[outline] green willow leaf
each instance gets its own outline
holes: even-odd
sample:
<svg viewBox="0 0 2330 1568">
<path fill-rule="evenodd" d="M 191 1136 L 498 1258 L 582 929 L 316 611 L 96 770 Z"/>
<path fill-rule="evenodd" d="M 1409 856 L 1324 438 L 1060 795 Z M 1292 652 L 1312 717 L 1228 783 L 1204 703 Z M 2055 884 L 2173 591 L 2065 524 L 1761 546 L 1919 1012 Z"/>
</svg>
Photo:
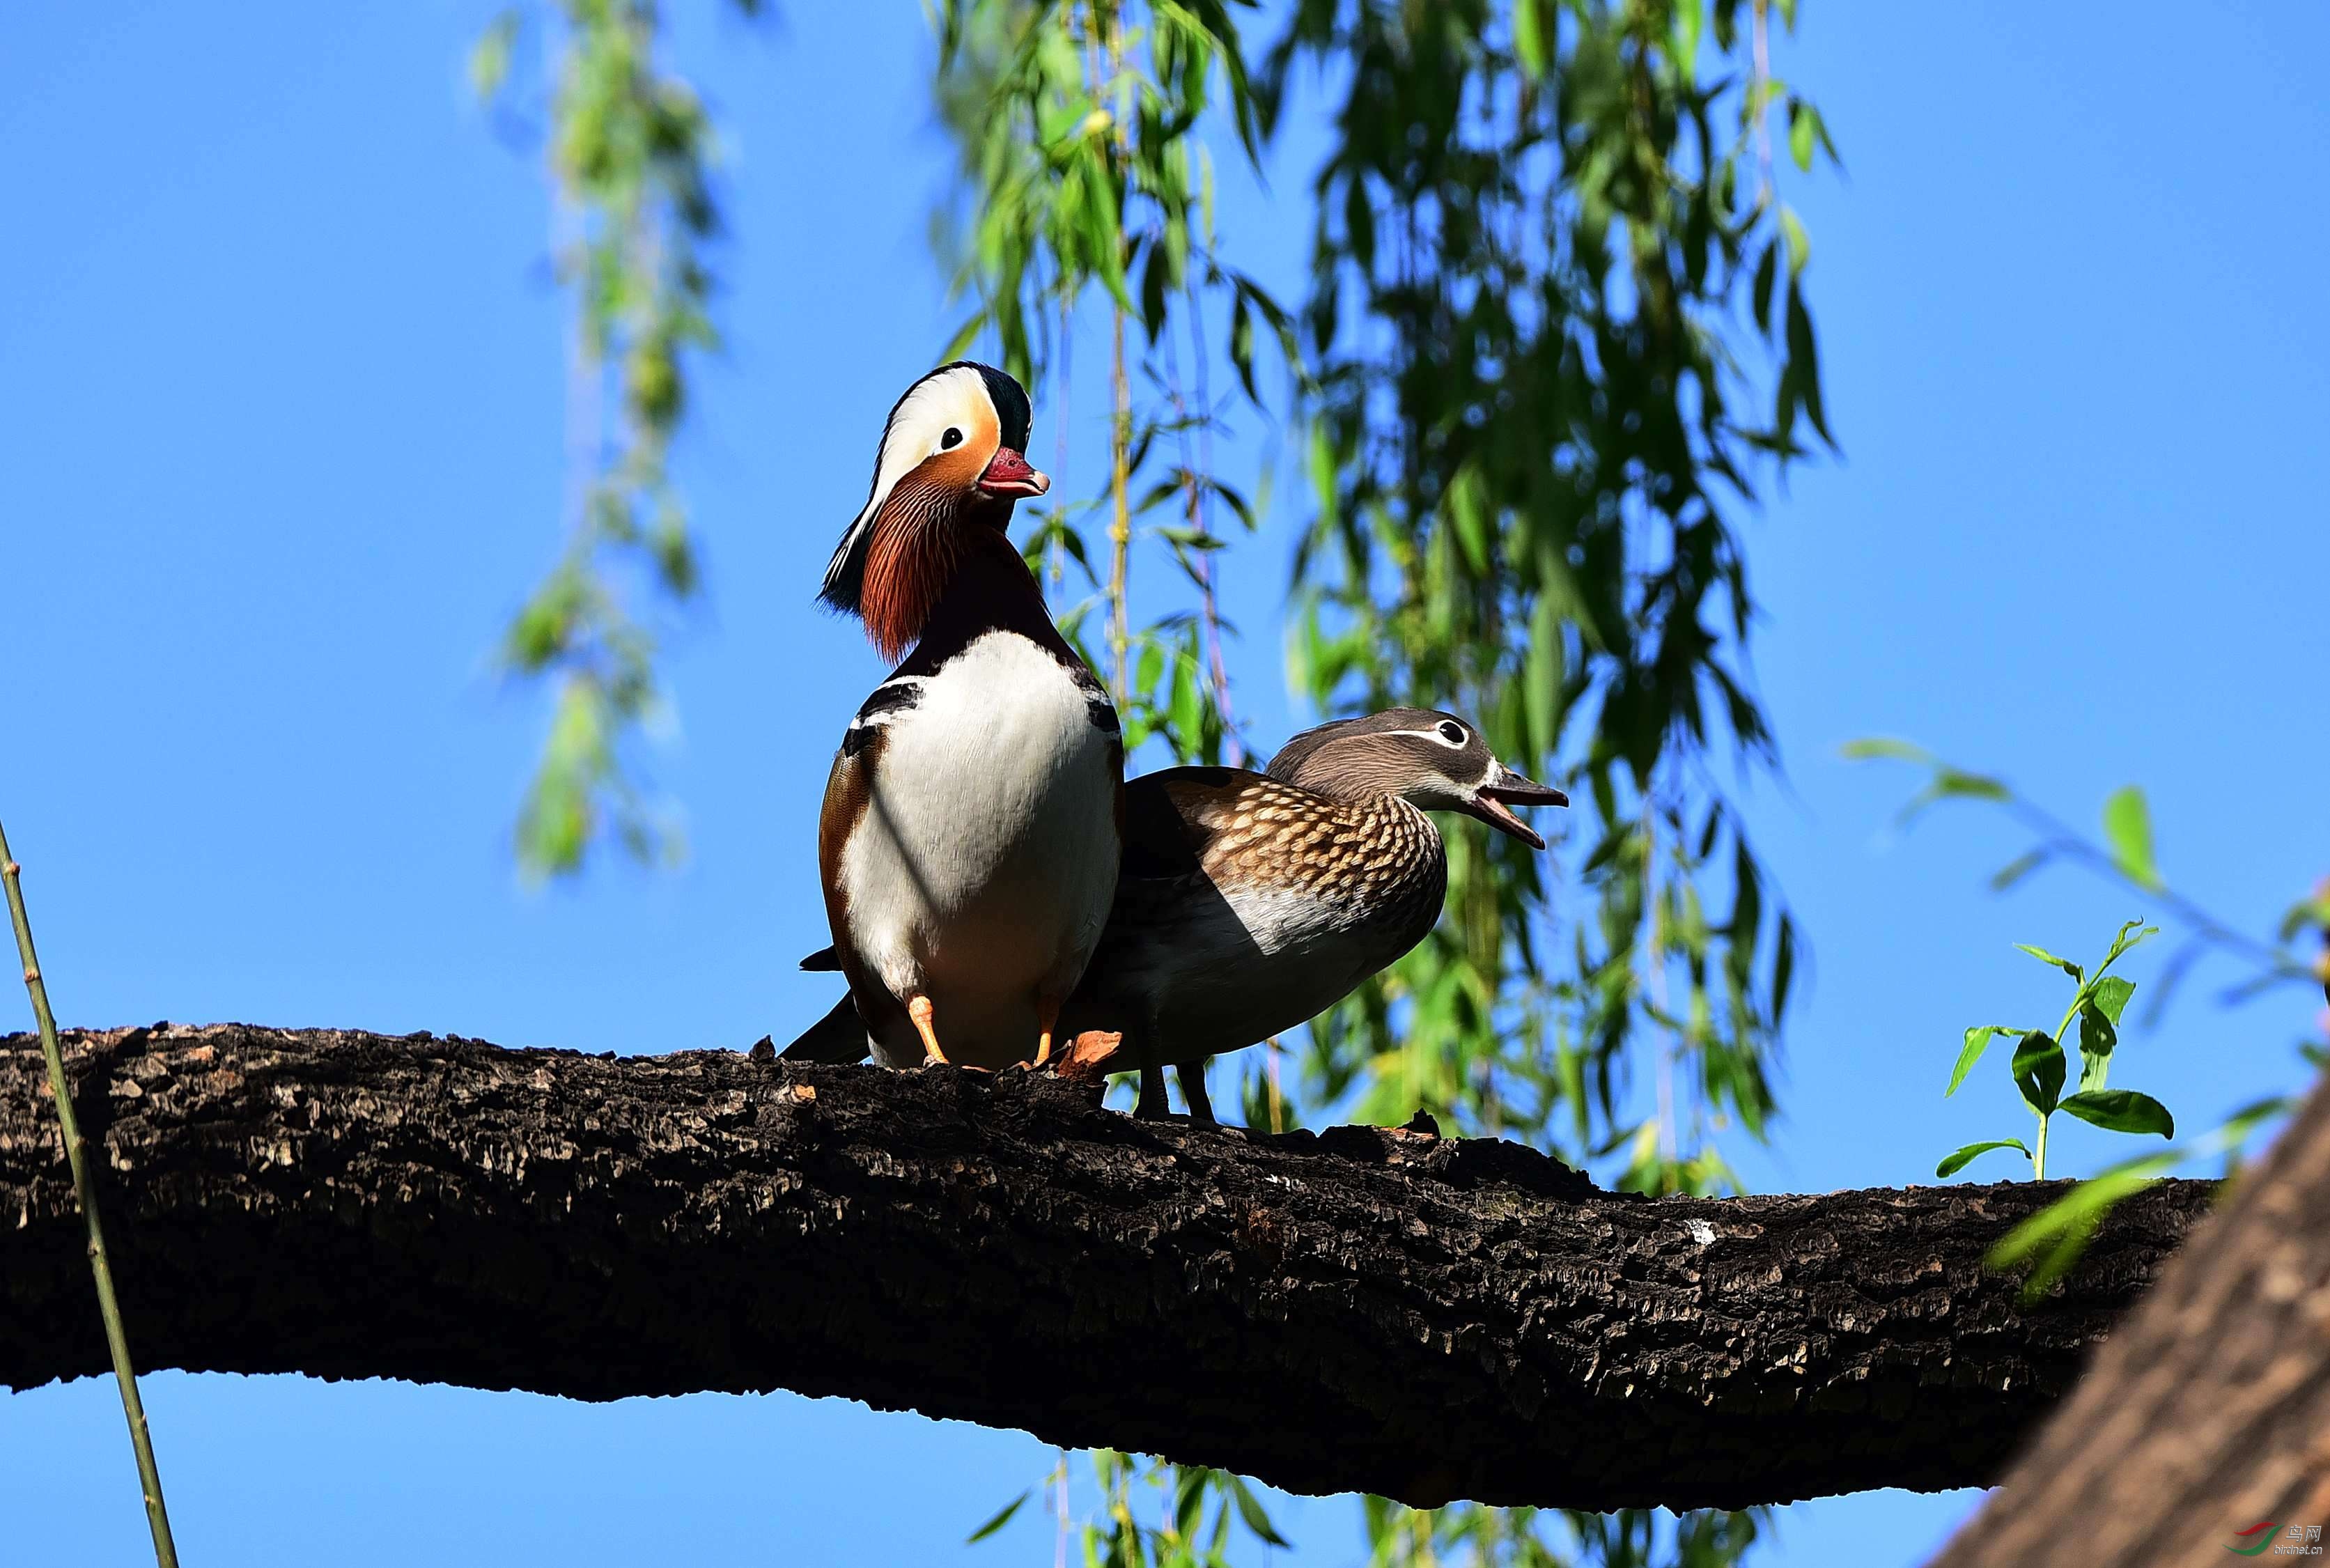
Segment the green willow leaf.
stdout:
<svg viewBox="0 0 2330 1568">
<path fill-rule="evenodd" d="M 2078 1009 L 2079 1047 L 2083 1065 L 2079 1087 L 2082 1092 L 2103 1090 L 2107 1081 L 2110 1061 L 2117 1044 L 2117 1025 L 2113 1018 L 2104 1014 L 2091 1000 L 2083 1000 Z"/>
<path fill-rule="evenodd" d="M 2166 1108 L 2152 1097 L 2129 1090 L 2081 1091 L 2061 1100 L 2059 1110 L 2107 1130 L 2135 1134 L 2154 1134 L 2172 1138 L 2174 1135 L 2174 1119 Z"/>
<path fill-rule="evenodd" d="M 1932 753 L 1909 741 L 1890 737 L 1861 737 L 1844 742 L 1839 749 L 1839 754 L 1847 760 L 1904 760 L 1924 765 L 1935 761 Z"/>
<path fill-rule="evenodd" d="M 2136 982 L 2120 976 L 2103 975 L 2095 981 L 2089 990 L 2090 1006 L 2115 1026 L 2120 1022 L 2127 1003 L 2136 988 Z"/>
<path fill-rule="evenodd" d="M 1946 1091 L 1946 1098 L 1952 1096 L 1984 1054 L 1991 1040 L 1997 1035 L 2019 1035 L 2024 1032 L 2016 1026 L 1990 1025 L 1968 1027 L 1965 1032 L 1963 1046 L 1953 1069 Z"/>
<path fill-rule="evenodd" d="M 1005 1527 L 1031 1496 L 1031 1490 L 1023 1490 L 966 1538 L 964 1544 L 973 1544 L 992 1536 Z"/>
<path fill-rule="evenodd" d="M 2147 1155 L 2124 1163 L 2074 1185 L 2064 1196 L 2015 1226 L 1984 1257 L 1985 1267 L 2001 1272 L 2025 1263 L 2034 1263 L 2021 1290 L 2026 1303 L 2038 1299 L 2075 1265 L 2096 1231 L 2117 1203 L 2149 1185 L 2176 1164 L 2175 1154 Z"/>
<path fill-rule="evenodd" d="M 2098 970 L 2098 975 L 2126 952 L 2159 932 L 2159 927 L 2143 925 L 2141 920 L 2132 920 L 2124 923 L 2117 934 L 2109 950 Z"/>
<path fill-rule="evenodd" d="M 2148 805 L 2142 789 L 2130 785 L 2115 791 L 2107 798 L 2103 809 L 2103 829 L 2117 867 L 2127 879 L 2148 890 L 2156 890 L 2163 885 L 2155 857 L 2154 837 Z"/>
<path fill-rule="evenodd" d="M 2026 1103 L 2043 1117 L 2058 1109 L 2059 1097 L 2067 1074 L 2067 1059 L 2060 1044 L 2045 1031 L 2027 1032 L 2019 1042 L 2013 1063 L 2013 1072 L 2018 1089 Z"/>
<path fill-rule="evenodd" d="M 2011 1148 L 2023 1154 L 2028 1160 L 2031 1151 L 2019 1140 L 2011 1138 L 1983 1141 L 1962 1146 L 1939 1162 L 1935 1172 L 1937 1178 L 1946 1178 L 1956 1174 L 1975 1157 L 1991 1150 Z"/>
<path fill-rule="evenodd" d="M 1244 1479 L 1232 1473 L 1223 1472 L 1222 1478 L 1246 1528 L 1266 1544 L 1283 1549 L 1291 1549 L 1291 1544 L 1279 1535 L 1259 1500 Z"/>
<path fill-rule="evenodd" d="M 2061 969 L 2076 981 L 2083 978 L 2083 970 L 2079 965 L 2033 945 L 2016 943 L 2016 948 L 2049 965 Z"/>
<path fill-rule="evenodd" d="M 2025 876 L 2046 863 L 2051 856 L 2048 850 L 2042 847 L 2033 849 L 2018 856 L 1991 876 L 1989 885 L 1993 892 L 2005 892 Z"/>
</svg>

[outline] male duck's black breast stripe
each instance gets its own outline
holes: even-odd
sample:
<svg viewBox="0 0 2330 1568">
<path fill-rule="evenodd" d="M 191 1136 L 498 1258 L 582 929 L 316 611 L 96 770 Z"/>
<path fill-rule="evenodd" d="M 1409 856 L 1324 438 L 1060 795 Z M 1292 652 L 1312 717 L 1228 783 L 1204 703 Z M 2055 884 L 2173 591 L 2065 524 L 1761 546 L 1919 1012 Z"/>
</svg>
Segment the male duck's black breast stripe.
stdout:
<svg viewBox="0 0 2330 1568">
<path fill-rule="evenodd" d="M 870 743 L 877 731 L 896 714 L 914 710 L 922 699 L 924 683 L 922 677 L 894 677 L 876 687 L 860 706 L 846 734 L 841 747 L 844 756 L 855 756 Z"/>
<path fill-rule="evenodd" d="M 924 683 L 921 677 L 895 677 L 876 686 L 863 702 L 853 721 L 853 727 L 862 726 L 892 713 L 914 708 L 922 699 Z"/>
<path fill-rule="evenodd" d="M 1088 719 L 1094 726 L 1106 733 L 1121 733 L 1120 721 L 1106 690 L 1086 666 L 1078 661 L 1066 666 L 1085 701 Z"/>
</svg>

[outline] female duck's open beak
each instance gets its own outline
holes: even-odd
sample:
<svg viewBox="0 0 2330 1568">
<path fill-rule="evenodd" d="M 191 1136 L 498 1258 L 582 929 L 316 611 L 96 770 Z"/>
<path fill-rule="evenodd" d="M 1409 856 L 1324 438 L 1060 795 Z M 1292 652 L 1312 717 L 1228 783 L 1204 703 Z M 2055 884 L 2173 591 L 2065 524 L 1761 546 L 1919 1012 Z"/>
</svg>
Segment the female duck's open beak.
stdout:
<svg viewBox="0 0 2330 1568">
<path fill-rule="evenodd" d="M 998 450 L 976 482 L 976 487 L 980 494 L 991 497 L 1016 497 L 1042 496 L 1048 488 L 1048 477 L 1032 467 L 1021 452 L 1005 446 Z"/>
<path fill-rule="evenodd" d="M 1524 806 L 1544 805 L 1568 807 L 1569 798 L 1561 790 L 1535 782 L 1497 761 L 1489 780 L 1477 789 L 1469 803 L 1458 808 L 1539 851 L 1545 848 L 1545 840 L 1508 808 L 1508 804 Z"/>
</svg>

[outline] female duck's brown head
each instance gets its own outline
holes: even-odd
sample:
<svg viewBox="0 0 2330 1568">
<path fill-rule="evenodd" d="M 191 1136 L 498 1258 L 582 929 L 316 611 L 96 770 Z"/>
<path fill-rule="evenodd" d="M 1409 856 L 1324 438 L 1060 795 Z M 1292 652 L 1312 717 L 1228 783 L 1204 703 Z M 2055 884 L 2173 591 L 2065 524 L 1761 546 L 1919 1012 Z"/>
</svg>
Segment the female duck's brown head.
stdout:
<svg viewBox="0 0 2330 1568">
<path fill-rule="evenodd" d="M 819 598 L 836 609 L 859 616 L 884 656 L 895 658 L 915 639 L 969 546 L 987 529 L 1000 536 L 1009 524 L 1016 498 L 1043 495 L 1049 483 L 1023 456 L 1032 418 L 1028 397 L 1018 383 L 1005 373 L 968 361 L 936 369 L 913 385 L 893 408 L 886 426 L 867 503 L 840 541 L 829 566 Z"/>
<path fill-rule="evenodd" d="M 1452 713 L 1401 707 L 1321 725 L 1293 737 L 1269 762 L 1268 776 L 1340 801 L 1397 795 L 1425 810 L 1451 810 L 1472 816 L 1538 850 L 1545 847 L 1544 839 L 1510 809 L 1511 806 L 1568 805 L 1563 791 L 1534 782 L 1505 765 L 1494 755 L 1477 728 Z"/>
</svg>

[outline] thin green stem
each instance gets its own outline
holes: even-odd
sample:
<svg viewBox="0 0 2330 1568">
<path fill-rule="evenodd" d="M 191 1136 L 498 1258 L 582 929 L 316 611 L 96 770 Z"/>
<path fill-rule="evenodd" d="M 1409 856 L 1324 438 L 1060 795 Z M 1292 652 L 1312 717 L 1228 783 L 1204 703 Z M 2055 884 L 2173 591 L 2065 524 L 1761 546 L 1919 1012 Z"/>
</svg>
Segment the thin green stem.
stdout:
<svg viewBox="0 0 2330 1568">
<path fill-rule="evenodd" d="M 2045 809 L 2024 799 L 2018 793 L 2005 802 L 2006 809 L 2041 836 L 2043 848 L 2085 862 L 2108 877 L 2120 881 L 2169 911 L 2203 939 L 2218 946 L 2240 951 L 2262 967 L 2278 973 L 2288 972 L 2292 956 L 2284 949 L 2244 933 L 2164 883 L 2147 885 L 2129 876 L 2114 856 Z"/>
<path fill-rule="evenodd" d="M 2043 1180 L 2045 1176 L 2045 1168 L 2049 1117 L 2043 1113 L 2038 1113 L 2038 1127 L 2033 1155 L 2033 1180 Z"/>
<path fill-rule="evenodd" d="M 85 1143 L 78 1128 L 53 1018 L 38 961 L 20 883 L 21 868 L 10 852 L 4 831 L 0 829 L 0 874 L 37 1025 L 78 1203 L 85 1220 L 89 1252 L 109 1346 L 135 1452 L 158 1568 L 176 1568 L 177 1559 L 146 1416 L 135 1378 L 87 1162 Z"/>
</svg>

